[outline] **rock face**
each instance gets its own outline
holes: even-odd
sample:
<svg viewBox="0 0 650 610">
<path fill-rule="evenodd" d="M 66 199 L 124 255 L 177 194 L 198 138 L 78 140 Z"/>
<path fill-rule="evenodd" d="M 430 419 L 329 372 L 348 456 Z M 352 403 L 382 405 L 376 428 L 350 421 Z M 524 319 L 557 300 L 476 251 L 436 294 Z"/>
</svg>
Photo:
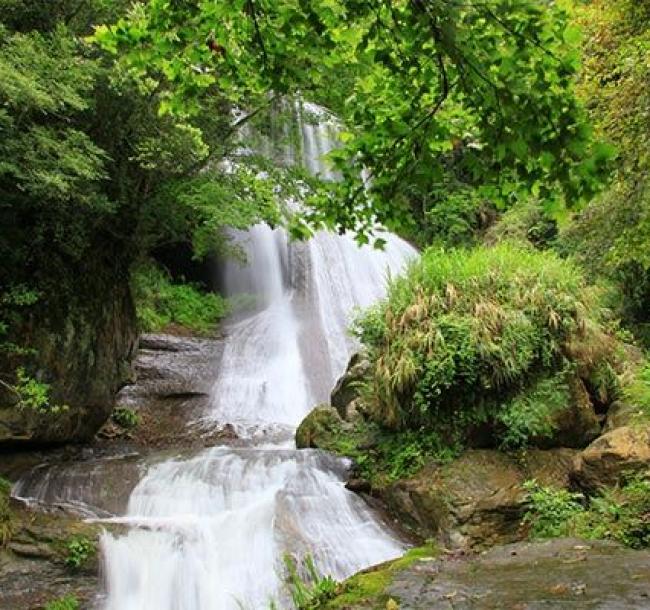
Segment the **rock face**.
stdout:
<svg viewBox="0 0 650 610">
<path fill-rule="evenodd" d="M 101 528 L 97 525 L 90 525 L 63 513 L 47 514 L 31 511 L 16 503 L 13 508 L 14 512 L 11 537 L 4 546 L 0 546 L 0 607 L 7 610 L 41 610 L 46 603 L 69 594 L 74 595 L 82 604 L 82 608 L 90 607 L 99 585 L 99 564 L 97 554 L 93 552 L 87 561 L 76 570 L 66 565 L 67 543 L 73 536 L 82 536 L 96 544 Z"/>
<path fill-rule="evenodd" d="M 575 452 L 569 449 L 531 450 L 519 459 L 494 450 L 470 450 L 448 465 L 440 467 L 431 466 L 424 469 L 413 478 L 398 481 L 379 493 L 393 515 L 422 538 L 435 538 L 450 547 L 482 547 L 521 539 L 520 523 L 525 509 L 526 495 L 522 487 L 524 481 L 534 478 L 542 485 L 564 487 L 568 482 L 568 475 Z"/>
<path fill-rule="evenodd" d="M 112 413 L 116 391 L 131 377 L 130 364 L 137 342 L 135 313 L 126 279 L 118 274 L 118 278 L 95 278 L 99 282 L 111 286 L 110 298 L 106 300 L 106 287 L 86 286 L 83 299 L 63 305 L 53 305 L 27 321 L 20 333 L 21 340 L 34 351 L 34 361 L 27 371 L 38 380 L 51 385 L 50 396 L 54 404 L 67 405 L 68 410 L 54 415 L 45 415 L 15 408 L 16 397 L 9 391 L 0 392 L 0 448 L 85 441 L 90 439 Z M 14 370 L 13 363 L 2 363 L 7 370 Z"/>
<path fill-rule="evenodd" d="M 572 480 L 580 487 L 590 492 L 619 483 L 625 475 L 637 472 L 647 472 L 650 468 L 650 427 L 646 426 L 633 427 L 626 426 L 614 429 L 600 437 L 576 456 L 571 473 Z"/>
<path fill-rule="evenodd" d="M 231 427 L 220 428 L 198 423 L 200 416 L 208 407 L 212 387 L 223 349 L 223 342 L 217 338 L 180 337 L 168 334 L 145 334 L 140 337 L 139 348 L 133 364 L 135 380 L 121 389 L 116 398 L 116 406 L 131 409 L 139 415 L 140 423 L 135 429 L 127 432 L 126 437 L 139 446 L 160 448 L 181 445 L 185 447 L 212 444 L 227 437 L 231 439 L 234 435 Z M 111 439 L 123 435 L 125 431 L 109 422 L 99 433 L 98 437 Z M 187 425 L 192 421 L 198 421 L 193 425 Z"/>
<path fill-rule="evenodd" d="M 650 551 L 633 551 L 612 543 L 583 541 L 575 539 L 557 539 L 546 542 L 513 544 L 495 548 L 480 556 L 470 559 L 422 557 L 401 567 L 398 561 L 376 569 L 376 579 L 372 571 L 355 576 L 344 584 L 340 596 L 328 603 L 325 608 L 345 608 L 349 610 L 396 608 L 400 610 L 494 610 L 537 609 L 546 608 L 580 610 L 640 610 L 650 608 Z M 363 587 L 364 582 L 376 582 L 376 587 Z"/>
</svg>

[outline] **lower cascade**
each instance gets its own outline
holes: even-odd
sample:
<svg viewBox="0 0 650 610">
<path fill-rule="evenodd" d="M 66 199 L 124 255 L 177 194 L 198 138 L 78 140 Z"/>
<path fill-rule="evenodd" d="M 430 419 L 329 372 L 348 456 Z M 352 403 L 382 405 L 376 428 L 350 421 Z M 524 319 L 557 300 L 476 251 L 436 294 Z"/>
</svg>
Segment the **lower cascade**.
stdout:
<svg viewBox="0 0 650 610">
<path fill-rule="evenodd" d="M 105 532 L 100 543 L 105 587 L 97 602 L 97 610 L 256 610 L 291 607 L 284 581 L 284 558 L 287 552 L 299 560 L 311 556 L 318 571 L 339 580 L 367 567 L 402 555 L 406 546 L 359 496 L 345 489 L 346 462 L 318 450 L 295 450 L 294 433 L 299 423 L 316 404 L 325 401 L 356 347 L 348 330 L 355 308 L 369 306 L 384 294 L 388 276 L 398 273 L 415 252 L 408 243 L 387 233 L 384 251 L 358 246 L 350 236 L 320 232 L 306 243 L 291 243 L 283 230 L 260 225 L 232 236 L 246 253 L 246 264 L 227 263 L 222 271 L 227 296 L 244 295 L 253 305 L 246 315 L 237 315 L 226 325 L 223 351 L 207 410 L 193 424 L 234 429 L 239 440 L 233 445 L 155 456 L 143 462 L 110 465 L 111 460 L 33 473 L 17 484 L 14 495 L 46 504 L 62 504 L 90 518 L 119 525 L 118 534 Z M 314 173 L 328 174 L 320 156 L 332 147 L 332 125 L 301 124 L 303 163 Z M 113 487 L 116 477 L 132 490 L 125 506 L 104 487 L 108 468 L 119 468 L 109 476 Z"/>
<path fill-rule="evenodd" d="M 293 449 L 293 430 L 314 404 L 325 399 L 354 347 L 346 332 L 352 306 L 369 304 L 382 293 L 387 271 L 396 272 L 413 251 L 405 242 L 391 237 L 384 253 L 358 248 L 350 238 L 321 234 L 308 244 L 289 245 L 281 231 L 259 226 L 242 239 L 248 248 L 249 266 L 240 271 L 230 270 L 230 285 L 254 289 L 261 309 L 228 328 L 222 362 L 213 391 L 212 407 L 204 418 L 220 424 L 232 424 L 244 440 L 244 447 L 213 447 L 190 457 L 175 458 L 150 467 L 131 495 L 125 517 L 117 519 L 131 527 L 125 536 L 104 535 L 102 542 L 107 588 L 104 610 L 159 610 L 266 609 L 275 600 L 283 604 L 283 555 L 312 556 L 319 571 L 340 579 L 370 565 L 401 555 L 405 545 L 381 524 L 362 499 L 344 488 L 346 463 L 319 451 Z M 302 286 L 296 286 L 291 277 L 303 277 Z"/>
</svg>

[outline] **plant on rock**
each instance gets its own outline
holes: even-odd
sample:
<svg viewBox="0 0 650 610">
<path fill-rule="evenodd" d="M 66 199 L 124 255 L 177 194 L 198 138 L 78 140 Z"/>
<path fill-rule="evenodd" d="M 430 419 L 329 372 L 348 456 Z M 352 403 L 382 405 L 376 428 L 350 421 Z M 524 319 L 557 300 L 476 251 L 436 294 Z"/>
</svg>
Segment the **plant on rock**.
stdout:
<svg viewBox="0 0 650 610">
<path fill-rule="evenodd" d="M 615 361 L 614 342 L 604 330 L 605 315 L 599 290 L 589 286 L 577 267 L 549 252 L 538 252 L 521 246 L 505 243 L 492 248 L 480 247 L 470 251 L 430 249 L 410 267 L 405 277 L 392 281 L 387 299 L 362 315 L 356 322 L 356 334 L 368 349 L 373 368 L 363 393 L 375 421 L 392 429 L 422 428 L 446 432 L 446 439 L 463 440 L 487 427 L 505 445 L 524 446 L 531 437 L 552 433 L 551 416 L 569 400 L 568 380 L 581 384 L 581 378 L 592 380 L 596 371 Z"/>
<path fill-rule="evenodd" d="M 85 536 L 74 536 L 66 543 L 66 551 L 65 564 L 74 569 L 82 568 L 96 553 L 95 543 L 89 538 Z"/>
</svg>

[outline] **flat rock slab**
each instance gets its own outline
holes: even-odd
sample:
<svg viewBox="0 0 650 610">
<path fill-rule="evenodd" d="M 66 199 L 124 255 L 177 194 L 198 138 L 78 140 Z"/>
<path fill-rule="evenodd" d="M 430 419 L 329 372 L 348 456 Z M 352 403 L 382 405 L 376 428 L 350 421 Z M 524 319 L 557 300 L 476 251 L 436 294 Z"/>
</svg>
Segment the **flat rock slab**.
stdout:
<svg viewBox="0 0 650 610">
<path fill-rule="evenodd" d="M 629 550 L 613 543 L 567 539 L 558 539 L 539 543 L 519 543 L 497 547 L 474 559 L 452 561 L 443 559 L 419 561 L 397 573 L 386 593 L 399 603 L 399 610 L 424 609 L 482 610 L 595 609 L 609 610 L 650 608 L 650 552 Z"/>
</svg>

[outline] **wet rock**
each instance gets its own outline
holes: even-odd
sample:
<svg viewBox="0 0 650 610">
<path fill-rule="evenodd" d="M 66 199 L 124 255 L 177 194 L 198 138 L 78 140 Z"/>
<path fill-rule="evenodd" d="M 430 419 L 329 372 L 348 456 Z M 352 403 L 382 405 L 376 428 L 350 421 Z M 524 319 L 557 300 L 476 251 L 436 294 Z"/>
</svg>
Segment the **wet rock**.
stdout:
<svg viewBox="0 0 650 610">
<path fill-rule="evenodd" d="M 466 561 L 420 561 L 395 574 L 383 594 L 398 601 L 400 610 L 472 609 L 477 610 L 550 608 L 620 610 L 645 609 L 650 607 L 650 552 L 633 551 L 611 543 L 599 542 L 585 542 L 574 539 L 558 539 L 540 543 L 521 543 L 494 548 L 482 556 Z M 365 607 L 352 605 L 348 608 L 360 608 Z"/>
<path fill-rule="evenodd" d="M 68 540 L 76 536 L 83 536 L 96 544 L 101 528 L 97 525 L 89 524 L 60 512 L 44 513 L 29 510 L 24 505 L 13 502 L 14 522 L 11 536 L 4 548 L 0 548 L 0 607 L 9 610 L 40 610 L 48 602 L 68 594 L 74 594 L 82 603 L 82 607 L 90 607 L 90 601 L 95 595 L 99 585 L 99 569 L 97 553 L 91 553 L 88 561 L 75 570 L 66 564 Z"/>
<path fill-rule="evenodd" d="M 613 430 L 603 435 L 576 456 L 571 473 L 571 479 L 580 487 L 588 491 L 595 491 L 604 487 L 618 484 L 625 476 L 635 472 L 649 471 L 650 465 L 650 428 L 646 425 L 636 427 L 624 426 Z"/>
<path fill-rule="evenodd" d="M 98 436 L 105 441 L 125 440 L 137 447 L 159 448 L 175 446 L 203 446 L 235 438 L 232 426 L 200 425 L 188 426 L 188 421 L 198 420 L 200 416 L 209 406 L 210 394 L 222 352 L 222 340 L 211 338 L 181 337 L 165 334 L 146 334 L 141 337 L 140 348 L 134 361 L 135 381 L 122 389 L 117 396 L 116 406 L 133 410 L 138 414 L 140 422 L 137 427 L 127 430 L 110 421 L 103 427 Z"/>
<path fill-rule="evenodd" d="M 365 355 L 361 353 L 357 353 L 351 358 L 344 375 L 337 382 L 330 399 L 331 404 L 338 412 L 341 417 L 345 419 L 348 415 L 347 410 L 348 405 L 353 401 L 358 398 L 358 388 L 360 383 L 364 380 L 371 368 L 371 364 Z"/>
<path fill-rule="evenodd" d="M 343 422 L 336 409 L 328 405 L 320 405 L 311 411 L 309 415 L 301 422 L 296 432 L 296 444 L 298 449 L 309 448 L 318 448 L 327 449 L 340 429 Z"/>
<path fill-rule="evenodd" d="M 356 493 L 360 493 L 369 494 L 371 491 L 371 486 L 370 482 L 364 479 L 360 478 L 352 478 L 347 482 L 345 486 L 347 489 Z"/>
</svg>

